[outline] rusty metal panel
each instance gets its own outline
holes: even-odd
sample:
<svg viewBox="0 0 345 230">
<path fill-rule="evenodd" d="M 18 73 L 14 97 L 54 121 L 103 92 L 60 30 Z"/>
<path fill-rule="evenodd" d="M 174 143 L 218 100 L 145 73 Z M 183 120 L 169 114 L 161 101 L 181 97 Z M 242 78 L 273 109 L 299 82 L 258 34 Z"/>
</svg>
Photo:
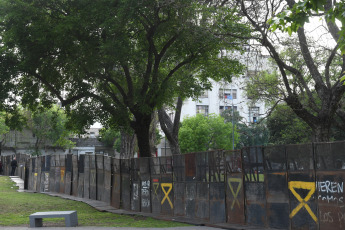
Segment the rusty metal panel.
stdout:
<svg viewBox="0 0 345 230">
<path fill-rule="evenodd" d="M 212 223 L 224 223 L 226 222 L 225 201 L 225 183 L 219 182 L 210 182 L 209 184 L 210 210 L 209 221 Z"/>
<path fill-rule="evenodd" d="M 172 157 L 160 157 L 161 182 L 160 184 L 161 194 L 161 214 L 164 215 L 168 215 L 172 216 L 174 211 L 174 197 L 173 184 Z"/>
<path fill-rule="evenodd" d="M 242 156 L 243 168 L 245 184 L 246 210 L 246 220 L 248 224 L 259 226 L 263 227 L 266 226 L 266 215 L 267 217 L 266 208 L 266 194 L 264 170 L 263 157 L 262 147 L 248 147 L 242 149 Z"/>
<path fill-rule="evenodd" d="M 103 200 L 103 196 L 104 184 L 104 156 L 102 155 L 96 155 L 96 172 L 97 177 L 96 182 L 97 196 L 97 200 Z"/>
<path fill-rule="evenodd" d="M 168 215 L 172 216 L 174 211 L 174 192 L 173 187 L 172 174 L 165 174 L 161 176 L 161 181 L 160 185 L 161 193 L 161 214 L 164 215 Z"/>
<path fill-rule="evenodd" d="M 185 165 L 186 161 L 185 158 L 186 154 L 180 155 L 173 155 L 173 178 L 174 184 L 173 182 L 174 194 L 174 216 L 185 216 L 185 174 L 188 170 L 185 169 Z M 187 162 L 189 162 L 189 159 L 187 159 Z M 187 158 L 189 157 L 188 155 Z"/>
<path fill-rule="evenodd" d="M 96 160 L 96 156 L 94 155 L 89 155 L 90 173 L 90 199 L 97 200 L 97 177 Z"/>
<path fill-rule="evenodd" d="M 107 156 L 104 156 L 104 190 L 102 196 L 102 201 L 106 202 L 110 204 L 111 200 L 111 183 L 112 179 L 111 166 L 111 158 Z"/>
<path fill-rule="evenodd" d="M 290 206 L 290 212 L 289 216 L 292 229 L 319 229 L 319 223 L 318 219 L 317 204 L 314 164 L 313 151 L 313 144 L 305 144 L 303 145 L 290 145 L 286 146 L 286 151 L 288 162 L 288 183 Z"/>
<path fill-rule="evenodd" d="M 151 194 L 151 205 L 152 213 L 156 214 L 160 214 L 161 210 L 161 192 L 160 185 L 161 181 L 160 176 L 160 158 L 151 158 L 150 161 L 151 181 L 151 187 L 152 185 Z"/>
<path fill-rule="evenodd" d="M 85 197 L 84 196 L 84 171 L 85 155 L 80 155 L 78 159 L 77 157 L 77 171 L 76 169 L 77 177 L 77 181 L 78 179 L 77 186 L 77 196 L 81 198 Z M 74 172 L 75 172 L 74 168 L 73 171 Z"/>
<path fill-rule="evenodd" d="M 316 162 L 317 169 L 316 174 L 316 190 L 318 205 L 319 229 L 345 229 L 345 216 L 344 193 L 344 187 L 345 173 L 344 169 L 345 156 L 344 152 L 345 146 L 345 142 L 336 142 L 332 143 L 315 143 L 314 145 Z"/>
<path fill-rule="evenodd" d="M 49 190 L 50 192 L 54 192 L 55 190 L 55 157 L 53 154 L 50 158 L 50 169 L 49 174 L 50 172 L 49 181 Z"/>
<path fill-rule="evenodd" d="M 189 154 L 185 154 L 185 181 L 195 181 L 196 177 L 196 155 L 195 153 L 191 153 Z M 175 171 L 175 168 L 174 169 Z"/>
<path fill-rule="evenodd" d="M 65 172 L 65 189 L 64 193 L 67 195 L 71 195 L 72 185 L 72 172 Z"/>
<path fill-rule="evenodd" d="M 84 193 L 83 197 L 87 199 L 91 198 L 90 197 L 90 155 L 84 155 L 84 190 L 83 188 Z"/>
<path fill-rule="evenodd" d="M 208 156 L 209 162 L 209 166 L 210 182 L 224 182 L 225 180 L 225 169 L 224 152 L 220 150 L 218 151 L 213 151 L 208 153 L 209 157 Z"/>
<path fill-rule="evenodd" d="M 112 158 L 112 163 L 111 168 L 112 166 L 112 175 L 113 173 L 112 181 L 112 186 L 111 205 L 114 207 L 119 209 L 121 206 L 121 176 L 120 159 L 118 159 Z"/>
<path fill-rule="evenodd" d="M 285 146 L 272 146 L 264 148 L 264 156 L 266 168 L 266 181 L 267 217 L 268 226 L 272 228 L 285 229 L 289 228 L 290 224 L 289 219 L 289 195 L 287 179 L 287 160 L 286 155 Z"/>
<path fill-rule="evenodd" d="M 209 192 L 209 183 L 207 182 L 197 182 L 196 185 L 197 185 L 196 190 L 197 188 L 196 195 L 196 210 L 195 217 L 199 219 L 204 219 L 202 220 L 208 221 L 210 217 L 210 213 Z"/>
<path fill-rule="evenodd" d="M 36 165 L 37 169 L 36 186 L 35 185 L 36 189 L 35 191 L 40 192 L 41 192 L 41 168 L 42 160 L 42 156 L 38 157 L 37 158 Z"/>
<path fill-rule="evenodd" d="M 196 159 L 196 181 L 201 182 L 209 182 L 209 165 L 208 152 L 201 152 L 195 155 Z"/>
<path fill-rule="evenodd" d="M 121 174 L 122 178 L 121 183 L 121 207 L 126 210 L 131 210 L 131 186 L 130 167 L 131 163 L 130 159 L 121 159 Z"/>
<path fill-rule="evenodd" d="M 174 182 L 184 182 L 185 180 L 185 154 L 180 154 L 178 155 L 173 155 L 173 178 Z"/>
<path fill-rule="evenodd" d="M 197 194 L 196 189 L 197 191 L 197 186 L 196 182 L 186 182 L 185 185 L 185 216 L 189 218 L 195 218 L 196 208 L 196 200 Z M 176 192 L 175 190 L 175 186 L 174 188 L 174 192 Z M 188 164 L 186 164 L 187 166 L 188 168 Z"/>
<path fill-rule="evenodd" d="M 65 169 L 66 169 L 65 174 L 65 189 L 64 193 L 68 195 L 71 195 L 72 187 L 72 155 L 70 154 L 68 154 L 64 157 L 66 158 L 65 160 L 66 164 Z"/>
<path fill-rule="evenodd" d="M 61 175 L 60 170 L 60 159 L 59 155 L 55 155 L 54 158 L 55 156 L 55 182 L 54 191 L 57 193 L 59 193 L 60 189 L 60 179 Z"/>
<path fill-rule="evenodd" d="M 140 207 L 141 195 L 140 191 L 141 189 L 140 184 L 141 186 L 140 175 L 140 158 L 132 158 L 131 161 L 131 169 L 130 167 L 131 173 L 132 188 L 131 191 L 131 210 L 134 211 L 140 212 Z"/>
<path fill-rule="evenodd" d="M 139 158 L 140 162 L 140 167 L 141 187 L 141 212 L 150 213 L 151 213 L 151 192 L 150 194 L 151 189 L 151 185 L 150 168 L 150 158 Z"/>
<path fill-rule="evenodd" d="M 245 224 L 245 216 L 244 193 L 244 189 L 242 164 L 241 151 L 235 150 L 237 151 L 229 151 L 225 152 L 226 174 L 226 193 L 227 223 L 238 224 Z"/>
<path fill-rule="evenodd" d="M 184 216 L 186 215 L 185 204 L 185 182 L 176 182 L 176 180 L 173 184 L 174 194 L 174 216 Z M 175 168 L 174 169 L 175 171 Z"/>
<path fill-rule="evenodd" d="M 78 157 L 77 155 L 73 155 L 72 158 L 72 191 L 71 193 L 72 195 L 77 197 L 78 195 Z"/>
<path fill-rule="evenodd" d="M 59 193 L 64 193 L 65 191 L 65 183 L 66 167 L 65 169 L 66 165 L 66 156 L 64 155 L 59 155 L 60 159 L 59 164 L 60 162 L 60 189 Z"/>
</svg>

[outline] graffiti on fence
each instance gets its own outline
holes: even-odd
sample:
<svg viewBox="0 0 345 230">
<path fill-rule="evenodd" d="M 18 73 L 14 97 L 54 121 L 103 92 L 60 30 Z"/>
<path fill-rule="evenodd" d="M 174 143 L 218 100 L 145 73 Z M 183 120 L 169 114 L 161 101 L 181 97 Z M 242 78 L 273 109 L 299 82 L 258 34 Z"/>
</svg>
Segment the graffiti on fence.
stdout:
<svg viewBox="0 0 345 230">
<path fill-rule="evenodd" d="M 163 205 L 166 199 L 168 201 L 171 208 L 172 209 L 173 209 L 173 205 L 169 197 L 169 193 L 171 192 L 172 188 L 172 183 L 161 183 L 161 187 L 163 192 L 164 192 L 165 195 L 161 202 L 161 205 Z M 168 191 L 166 191 L 166 188 L 168 188 Z"/>
<path fill-rule="evenodd" d="M 328 180 L 324 180 L 326 181 L 318 181 L 316 182 L 317 190 L 319 194 L 318 196 L 318 200 L 325 201 L 328 203 L 335 203 L 341 207 L 339 208 L 345 207 L 344 205 L 343 188 L 343 182 L 341 182 L 341 183 Z"/>
<path fill-rule="evenodd" d="M 159 201 L 158 193 L 159 183 L 158 182 L 154 182 L 153 184 L 154 192 L 154 199 L 157 199 Z"/>
<path fill-rule="evenodd" d="M 290 218 L 292 218 L 304 207 L 315 222 L 319 221 L 307 203 L 313 194 L 315 193 L 316 187 L 314 182 L 294 181 L 290 181 L 289 184 L 289 188 L 292 193 L 297 199 L 300 203 L 298 205 L 290 214 Z M 295 189 L 300 189 L 309 190 L 309 191 L 305 198 L 303 198 L 297 193 Z"/>
<path fill-rule="evenodd" d="M 232 200 L 231 210 L 235 209 L 234 208 L 235 203 L 237 203 L 238 207 L 241 208 L 241 207 L 240 203 L 238 199 L 238 195 L 242 186 L 242 179 L 240 178 L 229 178 L 228 180 L 228 184 L 231 192 L 234 198 L 233 202 Z M 236 193 L 233 188 L 233 187 L 233 183 L 238 183 Z"/>
</svg>

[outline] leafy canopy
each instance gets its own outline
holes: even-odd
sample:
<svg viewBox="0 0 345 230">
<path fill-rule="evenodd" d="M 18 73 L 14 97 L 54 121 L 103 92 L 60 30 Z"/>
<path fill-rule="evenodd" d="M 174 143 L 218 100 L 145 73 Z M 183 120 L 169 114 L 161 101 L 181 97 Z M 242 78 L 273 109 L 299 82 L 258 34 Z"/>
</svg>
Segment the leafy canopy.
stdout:
<svg viewBox="0 0 345 230">
<path fill-rule="evenodd" d="M 232 150 L 232 123 L 224 123 L 224 118 L 219 115 L 211 114 L 207 117 L 201 114 L 197 114 L 196 116 L 192 117 L 185 118 L 182 123 L 181 127 L 179 131 L 179 142 L 182 153 L 205 151 L 213 149 L 221 149 Z M 235 130 L 235 145 L 238 141 L 238 134 Z"/>
<path fill-rule="evenodd" d="M 0 79 L 11 86 L 16 98 L 21 99 L 23 106 L 35 107 L 40 103 L 46 106 L 59 100 L 71 117 L 75 125 L 81 127 L 90 125 L 94 120 L 130 127 L 136 132 L 142 156 L 148 156 L 148 131 L 152 112 L 178 95 L 188 97 L 200 91 L 200 86 L 210 86 L 208 77 L 218 80 L 224 77 L 229 80 L 244 68 L 237 60 L 226 57 L 219 59 L 219 50 L 240 50 L 244 41 L 239 38 L 249 33 L 247 25 L 241 24 L 233 9 L 225 7 L 213 7 L 201 1 L 191 0 L 168 1 L 164 0 L 102 0 L 98 1 L 88 0 L 67 1 L 63 0 L 0 0 L 0 22 L 1 57 L 7 64 L 1 67 Z M 228 30 L 232 31 L 232 36 L 223 36 Z"/>
</svg>

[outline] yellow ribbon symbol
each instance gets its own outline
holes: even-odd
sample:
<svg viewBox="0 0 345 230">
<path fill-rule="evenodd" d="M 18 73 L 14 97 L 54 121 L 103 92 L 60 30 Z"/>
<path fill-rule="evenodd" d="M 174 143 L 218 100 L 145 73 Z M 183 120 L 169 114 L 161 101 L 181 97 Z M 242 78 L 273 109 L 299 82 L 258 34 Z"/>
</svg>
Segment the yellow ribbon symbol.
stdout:
<svg viewBox="0 0 345 230">
<path fill-rule="evenodd" d="M 159 201 L 158 195 L 157 191 L 158 193 L 159 183 L 153 183 L 154 191 L 155 195 L 154 198 L 155 198 Z"/>
<path fill-rule="evenodd" d="M 168 200 L 168 201 L 170 205 L 171 209 L 173 209 L 173 205 L 169 197 L 170 196 L 168 196 L 172 189 L 172 183 L 161 183 L 161 187 L 165 195 L 162 201 L 161 200 L 161 205 L 163 205 L 164 201 L 167 200 Z M 165 187 L 168 187 L 169 188 L 167 192 L 165 189 Z"/>
<path fill-rule="evenodd" d="M 60 182 L 64 182 L 64 176 L 65 170 L 63 169 L 61 169 L 60 174 Z"/>
<path fill-rule="evenodd" d="M 306 202 L 309 200 L 314 193 L 316 188 L 315 187 L 315 183 L 313 182 L 293 181 L 290 181 L 289 184 L 289 188 L 293 194 L 297 199 L 300 203 L 291 213 L 289 217 L 292 218 L 297 214 L 302 207 L 304 207 L 308 212 L 315 222 L 319 221 L 317 219 L 317 218 Z M 302 189 L 309 190 L 308 194 L 307 195 L 304 199 L 294 190 L 297 189 Z"/>
<path fill-rule="evenodd" d="M 234 199 L 231 206 L 231 209 L 232 211 L 235 204 L 236 202 L 238 206 L 240 208 L 241 208 L 240 204 L 237 197 L 238 197 L 238 195 L 242 185 L 242 179 L 240 178 L 229 178 L 228 180 L 228 184 L 231 192 L 234 198 Z M 232 185 L 233 182 L 237 182 L 238 184 L 238 186 L 236 192 L 234 192 Z"/>
</svg>

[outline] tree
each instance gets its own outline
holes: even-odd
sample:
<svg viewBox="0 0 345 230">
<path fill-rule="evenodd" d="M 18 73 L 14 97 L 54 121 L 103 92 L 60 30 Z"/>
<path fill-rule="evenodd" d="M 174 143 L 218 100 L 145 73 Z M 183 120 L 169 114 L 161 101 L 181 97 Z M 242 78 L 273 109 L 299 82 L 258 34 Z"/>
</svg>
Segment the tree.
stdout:
<svg viewBox="0 0 345 230">
<path fill-rule="evenodd" d="M 207 117 L 198 113 L 195 117 L 185 118 L 182 123 L 179 133 L 179 140 L 182 154 L 183 153 L 202 151 L 206 151 L 212 149 L 221 149 L 232 150 L 232 123 L 225 123 L 223 118 L 219 115 L 212 114 Z M 234 138 L 236 144 L 238 141 L 238 134 L 236 130 Z"/>
<path fill-rule="evenodd" d="M 237 73 L 241 66 L 238 61 L 227 58 L 217 59 L 220 49 L 240 49 L 242 41 L 237 36 L 248 33 L 248 27 L 240 22 L 233 9 L 225 7 L 214 7 L 202 2 L 192 0 L 148 0 L 144 1 L 130 0 L 125 1 L 109 0 L 94 1 L 88 0 L 67 1 L 61 0 L 54 1 L 2 0 L 0 7 L 1 22 L 0 31 L 2 58 L 6 58 L 8 65 L 0 71 L 7 73 L 8 81 L 14 84 L 24 106 L 40 103 L 44 105 L 55 103 L 56 97 L 68 113 L 75 125 L 86 126 L 99 119 L 102 123 L 115 123 L 120 126 L 131 127 L 136 135 L 141 157 L 150 157 L 149 131 L 153 112 L 178 94 L 186 96 L 194 90 L 180 91 L 178 82 L 186 76 L 181 73 L 188 71 L 190 75 L 187 80 L 191 83 L 207 84 L 209 76 L 216 79 Z M 233 36 L 223 36 L 223 31 L 231 29 Z"/>
<path fill-rule="evenodd" d="M 312 138 L 312 131 L 310 127 L 302 120 L 296 115 L 290 107 L 285 104 L 279 104 L 272 113 L 267 119 L 267 125 L 269 132 L 269 144 L 294 144 L 311 142 Z"/>
<path fill-rule="evenodd" d="M 231 109 L 222 112 L 221 116 L 224 118 L 225 122 L 229 123 L 233 122 L 236 127 L 237 132 L 239 136 L 237 146 L 236 144 L 237 149 L 250 146 L 267 145 L 269 136 L 268 129 L 267 129 L 265 120 L 259 120 L 258 122 L 250 124 L 243 122 L 243 117 L 240 116 L 238 111 L 234 111 L 234 113 L 233 114 Z"/>
<path fill-rule="evenodd" d="M 33 134 L 36 138 L 34 149 L 34 154 L 40 155 L 40 148 L 44 148 L 48 145 L 57 146 L 61 147 L 65 149 L 69 149 L 75 146 L 75 143 L 68 139 L 72 133 L 66 129 L 65 125 L 67 121 L 66 113 L 57 106 L 47 109 L 43 108 L 36 111 L 35 112 L 23 111 L 25 113 L 29 116 L 27 119 L 27 127 L 31 130 Z"/>
<path fill-rule="evenodd" d="M 267 22 L 269 18 L 278 15 L 286 9 L 295 7 L 297 3 L 292 0 L 248 1 L 238 0 L 237 2 L 241 8 L 241 11 L 251 25 L 254 31 L 252 38 L 266 48 L 272 58 L 277 65 L 284 89 L 281 93 L 283 99 L 286 103 L 294 112 L 299 117 L 312 129 L 313 137 L 313 141 L 330 141 L 330 134 L 331 124 L 336 120 L 335 117 L 339 108 L 339 103 L 345 92 L 345 88 L 340 79 L 343 75 L 345 68 L 345 57 L 338 51 L 340 34 L 341 29 L 332 21 L 327 21 L 326 25 L 320 28 L 329 41 L 318 45 L 318 41 L 322 41 L 322 36 L 316 40 L 306 36 L 310 33 L 306 27 L 300 26 L 296 29 L 297 43 L 300 53 L 299 59 L 304 64 L 300 66 L 295 66 L 281 55 L 281 42 L 282 34 L 272 30 Z M 323 2 L 323 6 L 326 12 L 334 6 L 334 1 L 328 0 Z M 326 61 L 322 63 L 319 58 L 320 53 Z M 315 17 L 325 17 L 321 14 L 316 14 Z"/>
</svg>

